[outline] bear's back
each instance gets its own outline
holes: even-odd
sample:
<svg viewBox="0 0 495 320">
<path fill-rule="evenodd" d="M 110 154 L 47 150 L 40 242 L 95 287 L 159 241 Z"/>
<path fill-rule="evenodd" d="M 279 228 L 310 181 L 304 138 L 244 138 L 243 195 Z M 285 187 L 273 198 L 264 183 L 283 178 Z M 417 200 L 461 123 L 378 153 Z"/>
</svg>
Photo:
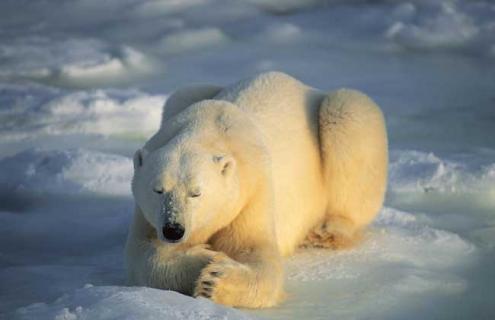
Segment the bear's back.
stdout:
<svg viewBox="0 0 495 320">
<path fill-rule="evenodd" d="M 318 143 L 318 112 L 323 96 L 320 92 L 281 72 L 267 72 L 239 82 L 220 91 L 213 99 L 229 101 L 251 116 L 253 120 L 263 132 L 264 136 L 270 142 L 281 146 L 291 137 L 292 142 L 299 137 L 306 140 L 311 140 L 317 147 Z"/>
</svg>

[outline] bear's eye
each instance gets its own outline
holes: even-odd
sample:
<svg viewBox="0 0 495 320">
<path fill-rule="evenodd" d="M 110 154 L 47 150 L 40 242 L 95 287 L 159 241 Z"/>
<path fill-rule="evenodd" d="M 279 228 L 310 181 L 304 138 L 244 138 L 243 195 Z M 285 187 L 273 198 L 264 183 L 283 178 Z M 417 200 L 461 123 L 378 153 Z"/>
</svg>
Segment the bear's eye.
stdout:
<svg viewBox="0 0 495 320">
<path fill-rule="evenodd" d="M 156 187 L 152 190 L 156 193 L 159 194 L 163 194 L 164 192 L 163 188 L 157 187 Z"/>
<path fill-rule="evenodd" d="M 189 197 L 194 198 L 201 196 L 201 192 L 198 190 L 194 190 L 196 191 L 190 191 L 188 195 Z"/>
</svg>

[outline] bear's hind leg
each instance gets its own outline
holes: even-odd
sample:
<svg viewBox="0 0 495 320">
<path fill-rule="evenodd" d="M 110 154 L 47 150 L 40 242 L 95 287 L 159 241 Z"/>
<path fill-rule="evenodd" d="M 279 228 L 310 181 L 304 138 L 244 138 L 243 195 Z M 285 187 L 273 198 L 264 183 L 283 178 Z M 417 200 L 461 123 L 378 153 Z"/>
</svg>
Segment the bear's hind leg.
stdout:
<svg viewBox="0 0 495 320">
<path fill-rule="evenodd" d="M 358 242 L 362 230 L 372 222 L 382 206 L 386 187 L 388 155 L 387 140 L 384 119 L 380 109 L 374 102 L 365 95 L 355 90 L 341 89 L 327 95 L 321 103 L 319 113 L 319 127 L 320 149 L 327 196 L 327 205 L 325 215 L 320 224 L 310 231 L 304 243 L 319 247 L 340 248 L 349 247 Z"/>
</svg>

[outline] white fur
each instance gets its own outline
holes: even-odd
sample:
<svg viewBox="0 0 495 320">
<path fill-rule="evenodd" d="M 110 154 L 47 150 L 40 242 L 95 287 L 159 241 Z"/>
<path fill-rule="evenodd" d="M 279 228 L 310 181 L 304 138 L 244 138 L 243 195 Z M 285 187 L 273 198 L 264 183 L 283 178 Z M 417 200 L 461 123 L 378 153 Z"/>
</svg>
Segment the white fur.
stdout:
<svg viewBox="0 0 495 320">
<path fill-rule="evenodd" d="M 133 182 L 136 210 L 127 243 L 127 260 L 130 283 L 177 290 L 183 293 L 209 297 L 222 304 L 247 307 L 265 307 L 275 305 L 283 296 L 280 257 L 290 255 L 300 244 L 324 247 L 339 247 L 351 243 L 365 226 L 370 223 L 382 204 L 386 185 L 387 161 L 387 140 L 382 112 L 368 97 L 356 91 L 344 89 L 328 94 L 313 89 L 282 73 L 265 73 L 223 89 L 211 86 L 180 90 L 169 99 L 165 107 L 161 128 L 135 156 L 135 174 Z M 186 233 L 179 244 L 167 243 L 161 233 L 164 222 L 171 219 L 185 226 Z M 168 197 L 155 193 L 154 189 L 163 189 Z"/>
</svg>

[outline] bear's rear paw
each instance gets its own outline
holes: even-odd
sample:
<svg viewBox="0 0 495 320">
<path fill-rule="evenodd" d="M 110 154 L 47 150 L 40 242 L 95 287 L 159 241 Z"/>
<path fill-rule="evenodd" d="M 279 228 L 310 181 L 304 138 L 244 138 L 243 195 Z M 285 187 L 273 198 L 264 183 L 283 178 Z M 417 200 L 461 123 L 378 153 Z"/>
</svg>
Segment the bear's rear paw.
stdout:
<svg viewBox="0 0 495 320">
<path fill-rule="evenodd" d="M 304 248 L 323 248 L 336 250 L 337 249 L 347 249 L 353 247 L 362 240 L 362 233 L 354 228 L 351 222 L 339 217 L 335 217 L 320 224 L 310 231 L 300 246 Z"/>
</svg>

